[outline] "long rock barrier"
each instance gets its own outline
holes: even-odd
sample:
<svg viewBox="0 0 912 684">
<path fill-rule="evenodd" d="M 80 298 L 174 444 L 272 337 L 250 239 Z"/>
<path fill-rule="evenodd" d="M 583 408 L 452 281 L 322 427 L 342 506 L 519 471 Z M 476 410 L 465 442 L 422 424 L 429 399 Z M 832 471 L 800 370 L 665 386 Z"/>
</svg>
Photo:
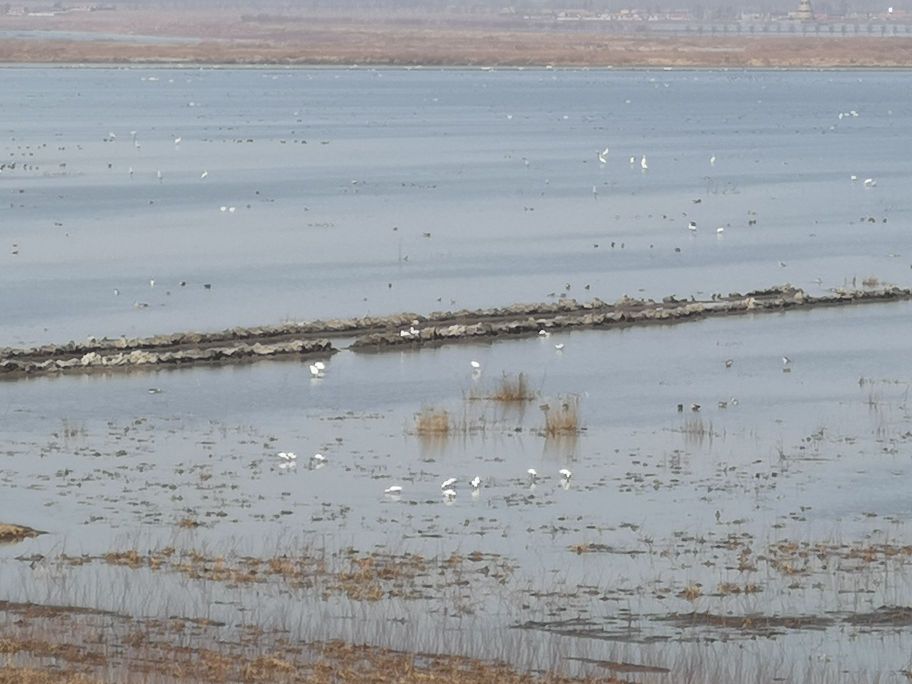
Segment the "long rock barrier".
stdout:
<svg viewBox="0 0 912 684">
<path fill-rule="evenodd" d="M 141 338 L 103 338 L 26 348 L 0 348 L 0 379 L 56 373 L 155 367 L 171 367 L 253 361 L 271 358 L 322 358 L 339 351 L 329 339 L 354 339 L 346 348 L 360 353 L 477 340 L 494 340 L 578 328 L 601 329 L 624 326 L 676 323 L 712 317 L 907 300 L 912 299 L 912 289 L 889 286 L 860 289 L 837 289 L 813 296 L 800 289 L 787 284 L 742 294 L 712 295 L 710 299 L 681 299 L 670 295 L 659 301 L 626 297 L 610 303 L 597 298 L 584 303 L 569 298 L 545 303 L 523 304 L 483 309 L 436 312 L 426 315 L 412 313 L 288 323 L 208 332 L 187 332 Z"/>
</svg>

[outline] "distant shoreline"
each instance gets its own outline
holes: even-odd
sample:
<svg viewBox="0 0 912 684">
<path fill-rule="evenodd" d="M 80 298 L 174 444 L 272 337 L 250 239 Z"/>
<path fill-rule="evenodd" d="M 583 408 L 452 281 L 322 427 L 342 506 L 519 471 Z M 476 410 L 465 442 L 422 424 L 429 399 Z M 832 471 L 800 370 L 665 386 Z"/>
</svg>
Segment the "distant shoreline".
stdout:
<svg viewBox="0 0 912 684">
<path fill-rule="evenodd" d="M 394 63 L 352 64 L 338 63 L 256 63 L 157 61 L 145 61 L 106 62 L 61 62 L 48 61 L 40 62 L 0 62 L 0 69 L 52 69 L 145 70 L 152 69 L 175 70 L 285 70 L 360 70 L 383 69 L 395 71 L 480 71 L 537 72 L 541 71 L 644 72 L 750 72 L 754 73 L 771 72 L 833 72 L 899 72 L 912 71 L 912 64 L 895 66 L 829 66 L 825 67 L 795 66 L 684 66 L 665 67 L 652 65 L 636 66 L 603 66 L 532 64 L 527 66 L 455 64 L 408 65 Z"/>
<path fill-rule="evenodd" d="M 479 69 L 535 68 L 799 70 L 912 69 L 912 35 L 869 36 L 755 35 L 662 35 L 572 30 L 530 30 L 496 21 L 467 26 L 443 22 L 418 24 L 392 19 L 374 22 L 328 17 L 276 17 L 252 18 L 229 12 L 215 14 L 197 11 L 127 10 L 50 16 L 0 16 L 0 33 L 14 35 L 0 41 L 0 65 L 34 65 L 213 67 L 369 67 Z"/>
</svg>

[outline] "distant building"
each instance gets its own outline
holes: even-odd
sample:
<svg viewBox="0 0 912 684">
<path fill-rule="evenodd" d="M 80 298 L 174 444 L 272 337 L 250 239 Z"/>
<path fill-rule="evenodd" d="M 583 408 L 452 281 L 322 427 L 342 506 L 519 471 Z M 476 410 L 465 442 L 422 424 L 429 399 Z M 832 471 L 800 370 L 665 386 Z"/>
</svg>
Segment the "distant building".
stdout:
<svg viewBox="0 0 912 684">
<path fill-rule="evenodd" d="M 800 21 L 814 21 L 814 15 L 810 0 L 800 0 L 798 10 L 794 12 L 789 13 L 790 18 Z"/>
</svg>

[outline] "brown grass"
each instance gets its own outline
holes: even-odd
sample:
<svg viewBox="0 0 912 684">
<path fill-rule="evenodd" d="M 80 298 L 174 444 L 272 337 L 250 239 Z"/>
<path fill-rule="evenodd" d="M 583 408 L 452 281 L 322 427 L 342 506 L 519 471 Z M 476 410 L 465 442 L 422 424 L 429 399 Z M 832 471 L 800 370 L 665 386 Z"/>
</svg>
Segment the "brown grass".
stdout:
<svg viewBox="0 0 912 684">
<path fill-rule="evenodd" d="M 450 418 L 449 412 L 445 409 L 426 407 L 421 410 L 417 415 L 416 420 L 416 433 L 421 436 L 446 436 L 453 428 Z"/>
<path fill-rule="evenodd" d="M 198 37 L 202 42 L 152 44 L 87 41 L 4 40 L 0 45 L 0 62 L 99 62 L 176 60 L 216 63 L 381 64 L 466 64 L 521 65 L 536 64 L 614 66 L 811 67 L 909 66 L 912 62 L 912 37 L 898 36 L 885 40 L 879 37 L 697 36 L 636 36 L 584 31 L 528 31 L 528 27 L 498 20 L 492 16 L 476 27 L 447 23 L 443 14 L 430 23 L 360 20 L 350 17 L 303 18 L 284 11 L 282 17 L 242 17 L 239 12 L 209 12 L 168 7 L 166 11 L 153 9 L 110 12 L 78 12 L 43 18 L 0 16 L 0 30 L 40 29 L 120 33 L 138 33 Z"/>
<path fill-rule="evenodd" d="M 88 677 L 78 673 L 60 672 L 34 668 L 16 667 L 5 665 L 0 668 L 0 684 L 100 684 L 101 680 Z"/>
<path fill-rule="evenodd" d="M 535 398 L 535 393 L 530 389 L 527 378 L 524 373 L 518 373 L 516 376 L 504 373 L 501 378 L 498 385 L 489 398 L 494 401 L 507 402 L 521 402 L 530 401 Z"/>
<path fill-rule="evenodd" d="M 22 541 L 24 539 L 38 536 L 41 532 L 25 526 L 10 524 L 6 524 L 0 523 L 0 543 L 6 543 Z"/>
<path fill-rule="evenodd" d="M 478 401 L 483 400 L 510 403 L 528 402 L 536 399 L 536 393 L 530 388 L 527 376 L 523 373 L 511 374 L 504 372 L 493 388 L 473 386 L 467 397 L 470 401 Z"/>
<path fill-rule="evenodd" d="M 690 601 L 694 601 L 703 595 L 702 586 L 698 583 L 694 583 L 686 586 L 678 595 L 679 597 Z"/>
<path fill-rule="evenodd" d="M 615 684 L 621 681 L 609 675 L 596 678 L 571 678 L 554 674 L 534 674 L 518 671 L 503 663 L 477 660 L 461 656 L 402 652 L 372 646 L 351 644 L 338 641 L 308 644 L 284 644 L 272 635 L 260 634 L 274 642 L 257 654 L 217 642 L 217 634 L 210 634 L 208 645 L 189 648 L 166 641 L 155 621 L 145 622 L 135 620 L 128 636 L 108 649 L 118 654 L 116 663 L 106 663 L 100 652 L 101 644 L 90 662 L 106 673 L 103 679 L 79 672 L 90 663 L 80 657 L 60 657 L 54 665 L 23 667 L 7 664 L 0 669 L 0 684 L 96 684 L 125 681 L 167 681 L 220 683 L 228 681 L 249 684 L 362 684 L 440 684 L 454 682 L 465 684 L 566 684 L 573 682 L 601 682 Z M 18 637 L 4 640 L 26 657 L 50 657 L 62 647 Z M 59 628 L 58 637 L 76 639 L 78 635 Z M 80 625 L 72 625 L 72 632 L 79 632 Z"/>
<path fill-rule="evenodd" d="M 544 431 L 546 435 L 551 436 L 575 434 L 581 430 L 580 419 L 580 398 L 576 394 L 561 398 L 558 401 L 542 405 L 545 416 L 545 424 Z"/>
<path fill-rule="evenodd" d="M 189 579 L 223 583 L 230 586 L 275 583 L 298 589 L 313 590 L 324 597 L 343 595 L 354 601 L 374 602 L 387 598 L 410 600 L 423 598 L 422 588 L 432 579 L 443 585 L 468 589 L 480 583 L 505 580 L 513 571 L 511 564 L 498 555 L 474 552 L 465 557 L 455 554 L 445 557 L 428 558 L 417 554 L 361 553 L 353 549 L 329 553 L 315 550 L 310 553 L 283 554 L 269 558 L 213 555 L 190 549 L 177 551 L 171 546 L 143 553 L 133 549 L 108 553 L 103 556 L 59 556 L 60 563 L 67 565 L 80 565 L 97 562 L 134 569 L 148 568 L 154 571 L 175 572 Z M 0 613 L 5 608 L 0 600 Z"/>
</svg>

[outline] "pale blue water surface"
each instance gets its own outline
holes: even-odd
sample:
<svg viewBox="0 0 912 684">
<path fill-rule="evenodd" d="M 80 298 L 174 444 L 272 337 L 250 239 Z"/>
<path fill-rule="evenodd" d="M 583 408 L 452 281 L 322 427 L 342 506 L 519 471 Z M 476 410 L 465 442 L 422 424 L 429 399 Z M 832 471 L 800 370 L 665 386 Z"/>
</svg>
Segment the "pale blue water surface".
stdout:
<svg viewBox="0 0 912 684">
<path fill-rule="evenodd" d="M 719 682 L 749 670 L 761 681 L 902 681 L 911 642 L 904 626 L 850 626 L 845 617 L 912 603 L 910 519 L 912 321 L 908 302 L 704 320 L 700 322 L 368 355 L 341 351 L 318 381 L 297 361 L 179 370 L 45 377 L 0 383 L 0 520 L 33 525 L 48 534 L 0 550 L 0 598 L 86 605 L 144 615 L 178 614 L 281 626 L 300 639 L 337 638 L 514 660 L 518 666 L 594 672 L 572 658 L 604 658 L 660 665 L 683 677 L 691 663 L 710 662 Z M 699 72 L 8 68 L 0 71 L 4 167 L 0 176 L 0 344 L 29 344 L 95 335 L 135 335 L 303 318 L 500 305 L 566 294 L 581 298 L 741 291 L 787 281 L 816 292 L 868 277 L 909 285 L 911 104 L 904 74 L 881 72 Z M 94 562 L 75 567 L 53 561 L 61 555 L 166 547 L 266 556 L 308 548 L 408 551 L 436 558 L 476 551 L 499 554 L 515 568 L 505 584 L 445 587 L 432 598 L 362 603 L 269 585 L 230 588 L 161 572 L 137 581 L 135 571 Z M 664 621 L 669 614 L 694 611 L 717 615 L 836 616 L 828 629 L 784 629 L 760 639 L 739 630 L 684 628 Z M 576 438 L 546 438 L 539 404 L 565 401 L 577 396 L 584 429 Z M 470 398 L 489 394 L 502 372 L 525 372 L 537 398 L 518 407 Z M 415 414 L 425 406 L 449 410 L 456 436 L 429 441 L 415 434 Z M 573 618 L 590 626 L 589 637 L 517 628 L 521 624 Z M 771 561 L 780 544 L 822 545 L 798 569 Z M 843 545 L 893 550 L 862 566 L 819 550 Z M 442 500 L 440 481 L 457 476 L 455 502 Z M 280 449 L 299 453 L 298 466 L 281 469 Z M 311 470 L 308 457 L 319 450 L 327 465 Z M 404 486 L 401 498 L 383 496 L 391 483 Z M 466 482 L 476 474 L 484 481 L 476 497 Z M 574 470 L 568 487 L 556 475 L 561 466 Z M 202 524 L 189 532 L 175 525 L 187 517 Z M 525 471 L 532 466 L 542 475 L 533 488 Z M 587 543 L 608 551 L 577 553 Z"/>
<path fill-rule="evenodd" d="M 807 287 L 841 285 L 853 276 L 900 280 L 909 273 L 911 97 L 901 72 L 778 72 L 374 70 L 86 69 L 6 68 L 0 71 L 3 159 L 17 167 L 0 172 L 0 343 L 18 344 L 274 322 L 279 320 L 540 301 L 570 283 L 569 296 L 614 299 L 625 293 L 657 296 L 750 288 L 788 281 Z M 607 164 L 596 158 L 608 146 Z"/>
</svg>

